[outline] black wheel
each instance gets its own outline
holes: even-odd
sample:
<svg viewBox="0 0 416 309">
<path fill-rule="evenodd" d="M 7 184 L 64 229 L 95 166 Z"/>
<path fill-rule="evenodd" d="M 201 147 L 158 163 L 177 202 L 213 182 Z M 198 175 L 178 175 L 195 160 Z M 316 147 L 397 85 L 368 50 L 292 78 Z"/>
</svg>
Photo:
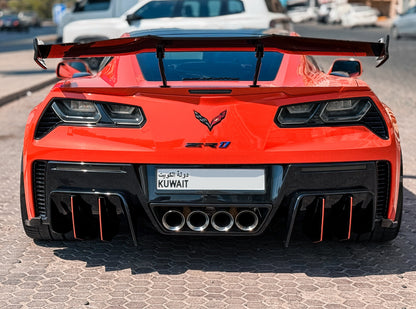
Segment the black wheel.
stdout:
<svg viewBox="0 0 416 309">
<path fill-rule="evenodd" d="M 22 224 L 25 232 L 27 236 L 33 239 L 38 240 L 58 240 L 73 239 L 72 233 L 68 233 L 64 234 L 53 232 L 48 224 L 42 224 L 40 221 L 39 224 L 29 224 L 26 206 L 26 201 L 24 189 L 23 169 L 21 173 L 20 184 L 20 196 L 21 214 Z"/>
</svg>

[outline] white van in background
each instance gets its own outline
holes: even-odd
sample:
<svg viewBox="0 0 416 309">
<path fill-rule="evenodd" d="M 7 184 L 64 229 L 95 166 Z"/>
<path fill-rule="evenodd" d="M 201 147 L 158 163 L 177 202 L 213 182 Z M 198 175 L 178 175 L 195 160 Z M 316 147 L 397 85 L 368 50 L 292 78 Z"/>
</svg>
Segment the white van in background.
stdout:
<svg viewBox="0 0 416 309">
<path fill-rule="evenodd" d="M 57 26 L 57 42 L 62 42 L 63 28 L 68 24 L 74 21 L 88 19 L 108 18 L 120 16 L 134 5 L 141 0 L 77 0 L 74 6 L 71 10 L 67 10 L 62 17 L 61 22 Z"/>
<path fill-rule="evenodd" d="M 293 31 L 290 19 L 286 14 L 277 12 L 280 8 L 267 5 L 267 0 L 141 0 L 118 18 L 104 18 L 89 20 L 81 20 L 70 23 L 63 29 L 63 43 L 77 42 L 84 43 L 99 40 L 119 38 L 122 34 L 135 30 L 143 30 L 167 28 L 192 29 L 267 29 L 278 32 L 288 32 Z M 89 58 L 88 63 L 91 69 L 97 70 L 101 60 L 97 58 Z"/>
<path fill-rule="evenodd" d="M 271 28 L 276 31 L 292 31 L 292 25 L 290 19 L 287 15 L 268 6 L 266 0 L 141 0 L 119 17 L 77 21 L 65 26 L 63 33 L 63 43 L 78 42 L 88 42 L 98 40 L 118 38 L 123 34 L 135 30 L 142 30 L 166 28 L 193 29 L 267 29 Z"/>
</svg>

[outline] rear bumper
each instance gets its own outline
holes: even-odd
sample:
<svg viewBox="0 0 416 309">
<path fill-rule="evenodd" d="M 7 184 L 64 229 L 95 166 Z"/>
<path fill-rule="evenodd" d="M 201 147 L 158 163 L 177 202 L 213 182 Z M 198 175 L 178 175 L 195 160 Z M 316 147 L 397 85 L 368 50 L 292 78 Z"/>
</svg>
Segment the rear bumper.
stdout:
<svg viewBox="0 0 416 309">
<path fill-rule="evenodd" d="M 266 191 L 261 193 L 233 192 L 161 192 L 156 189 L 155 176 L 157 165 L 87 163 L 52 161 L 35 161 L 32 170 L 32 178 L 34 207 L 33 212 L 35 216 L 29 220 L 29 225 L 48 224 L 54 232 L 63 233 L 73 232 L 75 238 L 85 239 L 98 237 L 104 240 L 109 240 L 118 233 L 120 224 L 127 224 L 135 243 L 136 219 L 141 218 L 149 222 L 158 231 L 163 234 L 251 236 L 262 234 L 268 227 L 276 226 L 284 232 L 285 245 L 288 245 L 293 229 L 299 229 L 306 233 L 313 241 L 320 241 L 326 238 L 350 239 L 352 233 L 362 233 L 371 232 L 375 226 L 388 216 L 391 185 L 391 167 L 389 161 L 373 161 L 342 163 L 308 164 L 216 166 L 222 168 L 234 167 L 245 168 L 263 167 L 266 172 Z M 203 230 L 194 229 L 186 220 L 191 212 L 207 214 L 200 218 L 208 218 Z M 231 227 L 225 230 L 217 229 L 213 217 L 216 212 L 224 212 L 226 217 L 233 221 Z M 258 219 L 254 227 L 244 230 L 236 222 L 238 214 L 243 211 L 250 214 L 248 221 Z M 176 228 L 167 228 L 165 214 L 174 211 L 181 214 Z M 208 168 L 213 166 L 200 165 L 191 167 L 201 167 Z M 170 166 L 163 165 L 163 167 L 184 167 L 184 165 Z"/>
</svg>

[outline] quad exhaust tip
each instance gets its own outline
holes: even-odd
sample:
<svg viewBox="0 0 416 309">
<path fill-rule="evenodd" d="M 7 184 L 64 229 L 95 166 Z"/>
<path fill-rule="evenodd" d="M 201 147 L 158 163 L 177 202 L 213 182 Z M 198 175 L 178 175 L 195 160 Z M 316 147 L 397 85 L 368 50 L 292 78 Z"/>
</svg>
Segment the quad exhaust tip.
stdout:
<svg viewBox="0 0 416 309">
<path fill-rule="evenodd" d="M 210 221 L 208 216 L 205 212 L 201 211 L 193 211 L 187 216 L 186 221 L 186 223 L 189 228 L 194 231 L 201 232 L 205 230 L 208 226 Z"/>
<path fill-rule="evenodd" d="M 214 213 L 212 217 L 211 218 L 211 223 L 213 228 L 218 231 L 222 232 L 226 232 L 230 230 L 234 224 L 234 219 L 232 215 L 228 212 L 224 211 L 219 211 L 215 213 Z"/>
<path fill-rule="evenodd" d="M 243 231 L 250 232 L 254 230 L 257 226 L 259 222 L 259 218 L 258 218 L 257 214 L 250 210 L 244 210 L 240 212 L 239 212 L 236 217 L 235 219 L 235 223 L 238 228 Z"/>
<path fill-rule="evenodd" d="M 209 214 L 201 210 L 196 210 L 192 211 L 186 216 L 181 212 L 177 210 L 167 210 L 162 217 L 162 224 L 168 231 L 177 232 L 181 230 L 185 225 L 191 230 L 195 232 L 202 232 L 206 230 L 211 223 L 212 228 L 219 232 L 227 232 L 235 225 L 240 231 L 247 232 L 252 232 L 259 226 L 259 217 L 253 210 L 242 210 L 234 217 L 232 213 L 224 210 L 215 212 L 210 218 Z"/>
<path fill-rule="evenodd" d="M 162 223 L 165 228 L 170 231 L 178 231 L 182 229 L 185 224 L 185 219 L 184 215 L 180 212 L 175 210 L 169 210 L 163 215 L 162 219 Z"/>
</svg>

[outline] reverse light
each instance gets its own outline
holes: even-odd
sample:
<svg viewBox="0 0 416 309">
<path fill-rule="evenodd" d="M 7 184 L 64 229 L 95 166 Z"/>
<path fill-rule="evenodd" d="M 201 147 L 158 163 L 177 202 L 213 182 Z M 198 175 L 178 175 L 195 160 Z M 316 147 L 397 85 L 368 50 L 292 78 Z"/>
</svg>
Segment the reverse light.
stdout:
<svg viewBox="0 0 416 309">
<path fill-rule="evenodd" d="M 118 104 L 108 104 L 106 105 L 109 115 L 113 122 L 119 125 L 140 125 L 144 122 L 144 117 L 140 107 Z"/>
<path fill-rule="evenodd" d="M 360 121 L 363 117 L 368 111 L 371 107 L 371 103 L 367 100 L 353 99 L 346 100 L 333 101 L 326 103 L 320 114 L 320 118 L 325 122 L 329 123 L 344 122 L 353 122 Z"/>
<path fill-rule="evenodd" d="M 92 124 L 97 123 L 101 119 L 101 115 L 96 106 L 93 102 L 86 101 L 70 100 L 64 100 L 62 101 L 57 101 L 52 104 L 52 108 L 61 120 L 65 122 L 81 123 Z"/>
<path fill-rule="evenodd" d="M 301 124 L 305 124 L 311 119 L 315 112 L 316 104 L 306 103 L 304 104 L 299 104 L 286 106 L 280 109 L 280 113 L 278 115 L 278 119 L 279 123 L 286 125 Z"/>
<path fill-rule="evenodd" d="M 97 111 L 95 106 L 94 103 L 86 101 L 82 101 L 70 100 L 72 101 L 63 102 L 64 106 L 65 105 L 69 108 L 75 111 L 82 112 L 89 112 L 93 113 Z"/>
</svg>

